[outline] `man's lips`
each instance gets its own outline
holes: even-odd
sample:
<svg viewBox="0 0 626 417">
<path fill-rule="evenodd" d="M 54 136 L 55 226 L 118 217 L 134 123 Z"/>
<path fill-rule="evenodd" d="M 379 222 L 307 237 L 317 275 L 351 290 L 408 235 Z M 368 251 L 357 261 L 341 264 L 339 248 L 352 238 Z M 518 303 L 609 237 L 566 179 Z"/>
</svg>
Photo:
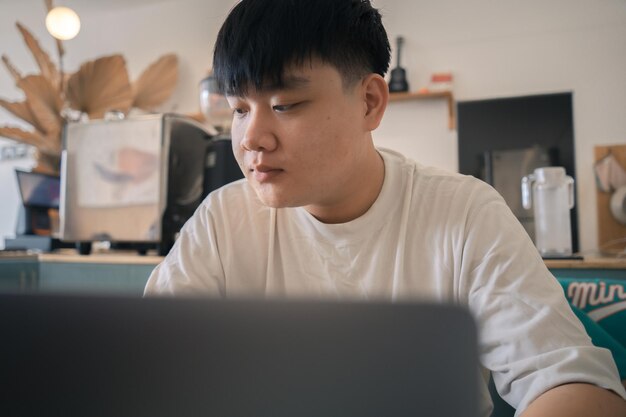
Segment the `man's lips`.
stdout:
<svg viewBox="0 0 626 417">
<path fill-rule="evenodd" d="M 256 181 L 260 183 L 270 181 L 283 172 L 283 169 L 273 167 L 266 165 L 256 165 L 251 167 L 249 171 L 251 175 Z"/>
</svg>

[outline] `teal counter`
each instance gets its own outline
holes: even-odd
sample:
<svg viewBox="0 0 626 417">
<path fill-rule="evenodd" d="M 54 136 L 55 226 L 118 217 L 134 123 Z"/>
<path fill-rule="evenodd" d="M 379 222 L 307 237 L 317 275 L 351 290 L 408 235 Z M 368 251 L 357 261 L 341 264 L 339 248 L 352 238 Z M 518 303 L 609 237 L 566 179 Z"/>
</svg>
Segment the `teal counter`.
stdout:
<svg viewBox="0 0 626 417">
<path fill-rule="evenodd" d="M 79 293 L 92 294 L 142 295 L 147 279 L 154 268 L 163 258 L 156 256 L 140 256 L 135 253 L 94 254 L 87 256 L 81 256 L 72 251 L 67 251 L 63 253 L 23 255 L 7 254 L 0 257 L 0 291 L 7 292 Z"/>
<path fill-rule="evenodd" d="M 157 256 L 139 256 L 135 252 L 125 253 L 106 253 L 81 256 L 70 250 L 52 254 L 29 254 L 7 253 L 0 255 L 0 292 L 18 293 L 31 292 L 58 293 L 111 294 L 141 296 L 146 282 L 152 270 L 164 258 Z M 626 280 L 626 259 L 591 258 L 583 261 L 546 261 L 546 265 L 557 278 L 592 279 L 619 279 Z"/>
</svg>

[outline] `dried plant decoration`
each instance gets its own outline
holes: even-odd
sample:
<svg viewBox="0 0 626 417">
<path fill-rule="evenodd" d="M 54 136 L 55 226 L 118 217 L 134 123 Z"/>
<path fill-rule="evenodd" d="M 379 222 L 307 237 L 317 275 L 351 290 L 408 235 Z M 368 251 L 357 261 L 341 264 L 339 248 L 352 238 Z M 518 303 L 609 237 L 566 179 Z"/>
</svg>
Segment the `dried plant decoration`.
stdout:
<svg viewBox="0 0 626 417">
<path fill-rule="evenodd" d="M 168 54 L 163 56 L 146 69 L 132 86 L 134 95 L 133 106 L 144 110 L 151 111 L 164 102 L 170 97 L 173 92 L 177 82 L 178 74 L 178 61 L 176 55 L 172 54 Z"/>
<path fill-rule="evenodd" d="M 17 140 L 36 147 L 41 152 L 50 156 L 56 156 L 60 151 L 60 147 L 52 144 L 37 132 L 31 132 L 25 131 L 19 128 L 11 127 L 0 127 L 0 135 L 4 136 L 11 139 Z"/>
<path fill-rule="evenodd" d="M 4 108 L 15 116 L 23 120 L 29 124 L 33 126 L 40 132 L 44 131 L 43 130 L 33 115 L 32 111 L 28 105 L 26 101 L 20 102 L 11 102 L 1 99 L 0 100 L 0 106 Z"/>
<path fill-rule="evenodd" d="M 61 111 L 63 106 L 63 101 L 57 88 L 46 78 L 40 75 L 30 75 L 23 78 L 18 82 L 18 86 L 22 89 L 26 97 L 26 102 L 30 109 L 37 123 L 35 124 L 48 136 L 55 137 L 59 135 L 62 125 Z"/>
<path fill-rule="evenodd" d="M 18 118 L 32 126 L 33 130 L 26 130 L 13 126 L 0 126 L 0 136 L 33 146 L 37 149 L 35 170 L 58 173 L 60 167 L 61 135 L 66 109 L 74 109 L 87 114 L 90 119 L 102 118 L 107 111 L 120 111 L 126 114 L 134 107 L 147 111 L 152 111 L 167 100 L 173 92 L 176 85 L 178 74 L 178 61 L 174 54 L 164 55 L 148 67 L 133 84 L 129 80 L 125 59 L 120 55 L 102 57 L 82 64 L 79 70 L 72 74 L 65 74 L 61 65 L 65 50 L 62 42 L 57 39 L 56 44 L 59 60 L 58 68 L 45 50 L 42 49 L 40 43 L 25 26 L 17 21 L 16 25 L 33 57 L 40 73 L 24 76 L 6 55 L 2 55 L 3 63 L 18 88 L 23 90 L 25 101 L 9 101 L 0 98 L 0 106 Z M 48 11 L 52 9 L 52 0 L 44 0 Z"/>
<path fill-rule="evenodd" d="M 127 114 L 133 104 L 133 96 L 124 58 L 120 55 L 114 55 L 93 60 L 81 65 L 80 69 L 69 78 L 67 85 L 67 99 L 71 108 L 87 114 L 90 119 L 103 117 L 106 112 L 114 110 Z"/>
<path fill-rule="evenodd" d="M 12 64 L 7 56 L 3 54 L 2 56 L 2 60 L 5 66 L 10 74 L 13 78 L 16 83 L 19 82 L 19 81 L 22 77 L 18 70 Z"/>
<path fill-rule="evenodd" d="M 56 67 L 52 62 L 48 54 L 40 47 L 39 43 L 27 29 L 17 21 L 16 25 L 19 30 L 20 31 L 25 42 L 32 54 L 38 66 L 43 77 L 50 81 L 51 85 L 60 91 L 60 74 Z"/>
</svg>

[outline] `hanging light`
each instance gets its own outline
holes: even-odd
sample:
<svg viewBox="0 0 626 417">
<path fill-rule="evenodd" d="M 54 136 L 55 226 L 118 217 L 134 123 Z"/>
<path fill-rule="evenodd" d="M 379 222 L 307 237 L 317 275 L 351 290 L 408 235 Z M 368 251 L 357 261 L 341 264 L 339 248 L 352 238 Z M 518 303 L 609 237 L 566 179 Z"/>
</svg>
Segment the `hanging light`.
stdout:
<svg viewBox="0 0 626 417">
<path fill-rule="evenodd" d="M 80 29 L 80 20 L 77 14 L 72 9 L 65 7 L 55 7 L 50 10 L 46 17 L 45 23 L 47 29 L 52 36 L 60 40 L 69 40 L 75 37 L 78 33 Z"/>
</svg>

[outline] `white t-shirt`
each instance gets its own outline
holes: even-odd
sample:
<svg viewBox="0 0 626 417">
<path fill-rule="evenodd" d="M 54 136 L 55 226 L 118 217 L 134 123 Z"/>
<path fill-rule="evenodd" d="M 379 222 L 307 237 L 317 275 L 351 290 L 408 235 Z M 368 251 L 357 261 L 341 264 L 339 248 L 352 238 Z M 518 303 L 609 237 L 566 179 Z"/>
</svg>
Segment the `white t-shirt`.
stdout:
<svg viewBox="0 0 626 417">
<path fill-rule="evenodd" d="M 547 269 L 529 237 L 496 191 L 475 178 L 423 167 L 395 152 L 380 149 L 385 165 L 385 177 L 380 196 L 363 216 L 344 224 L 323 224 L 302 208 L 269 208 L 263 205 L 245 179 L 228 185 L 210 194 L 183 228 L 171 252 L 153 272 L 146 286 L 145 294 L 206 294 L 224 297 L 253 296 L 271 297 L 384 300 L 433 300 L 458 303 L 469 307 L 479 324 L 481 361 L 485 369 L 491 371 L 501 396 L 521 412 L 538 396 L 552 387 L 570 382 L 586 382 L 610 389 L 626 397 L 610 352 L 593 346 L 583 327 L 569 308 L 560 285 Z M 491 405 L 485 383 L 483 390 L 486 416 Z"/>
</svg>

